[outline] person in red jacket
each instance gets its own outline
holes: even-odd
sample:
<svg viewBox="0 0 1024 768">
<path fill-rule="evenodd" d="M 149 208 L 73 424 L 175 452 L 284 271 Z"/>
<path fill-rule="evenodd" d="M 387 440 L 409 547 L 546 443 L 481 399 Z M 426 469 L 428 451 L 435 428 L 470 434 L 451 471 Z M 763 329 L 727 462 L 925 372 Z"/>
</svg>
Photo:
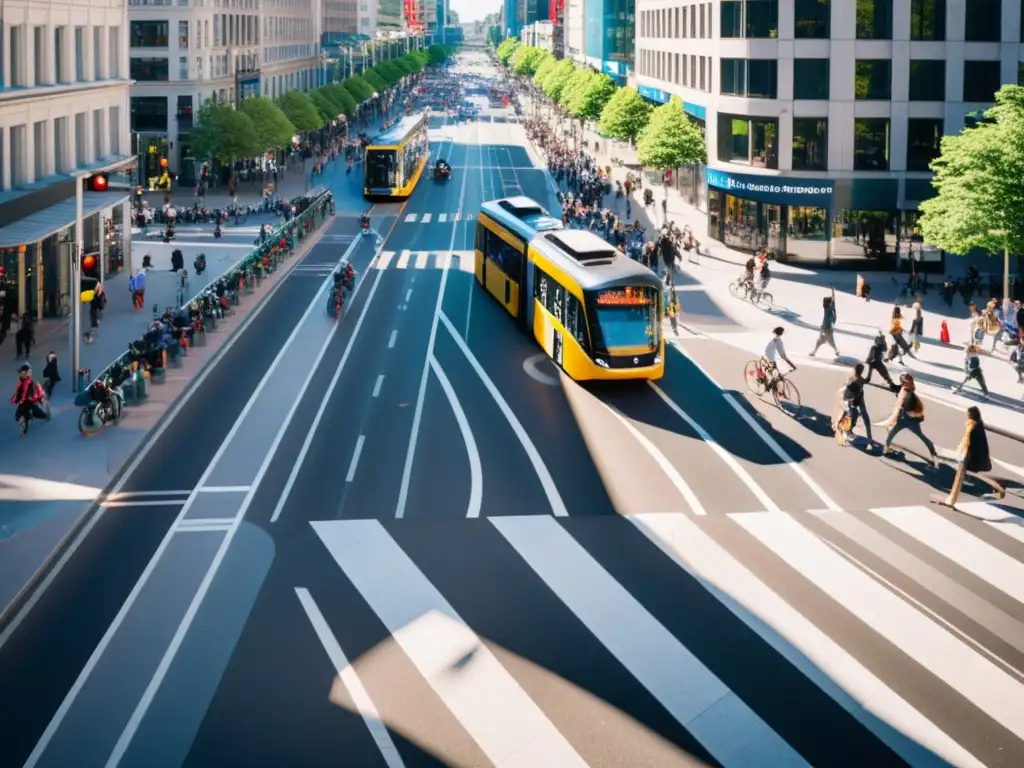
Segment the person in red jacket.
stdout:
<svg viewBox="0 0 1024 768">
<path fill-rule="evenodd" d="M 29 423 L 33 417 L 47 419 L 46 412 L 42 409 L 41 404 L 46 397 L 42 387 L 32 379 L 31 365 L 23 364 L 19 370 L 19 380 L 14 394 L 10 402 L 16 406 L 15 417 L 21 428 L 21 436 L 24 437 L 27 433 Z"/>
</svg>

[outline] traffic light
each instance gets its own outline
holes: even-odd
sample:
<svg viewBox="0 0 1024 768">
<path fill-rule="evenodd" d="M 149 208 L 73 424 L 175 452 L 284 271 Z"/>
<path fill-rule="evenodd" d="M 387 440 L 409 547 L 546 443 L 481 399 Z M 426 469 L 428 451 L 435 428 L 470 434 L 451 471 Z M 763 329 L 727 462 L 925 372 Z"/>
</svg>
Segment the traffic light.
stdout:
<svg viewBox="0 0 1024 768">
<path fill-rule="evenodd" d="M 109 185 L 109 180 L 107 174 L 99 173 L 87 177 L 84 181 L 84 188 L 86 191 L 101 192 L 107 192 Z"/>
<path fill-rule="evenodd" d="M 100 271 L 98 254 L 94 253 L 89 253 L 82 255 L 80 262 L 80 300 L 83 302 L 90 302 L 95 294 L 96 287 L 100 282 Z"/>
</svg>

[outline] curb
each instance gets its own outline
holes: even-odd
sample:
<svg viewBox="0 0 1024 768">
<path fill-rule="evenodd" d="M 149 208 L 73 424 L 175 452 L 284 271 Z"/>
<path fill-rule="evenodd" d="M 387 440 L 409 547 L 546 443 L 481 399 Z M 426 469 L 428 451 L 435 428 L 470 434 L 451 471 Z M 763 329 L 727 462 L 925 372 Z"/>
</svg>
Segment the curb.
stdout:
<svg viewBox="0 0 1024 768">
<path fill-rule="evenodd" d="M 73 554 L 72 544 L 87 534 L 101 509 L 101 504 L 132 467 L 133 451 L 111 476 L 100 492 L 46 557 L 33 574 L 0 612 L 0 648 L 4 644 L 15 623 L 47 577 L 62 560 Z M 227 336 L 215 352 L 196 372 L 189 382 L 168 405 L 165 411 L 142 437 L 137 447 L 144 445 L 149 436 L 159 429 L 175 414 L 177 405 L 185 396 L 203 383 L 203 372 L 209 370 L 221 361 L 230 347 L 230 341 L 248 329 L 250 321 L 284 283 L 290 273 L 309 253 L 319 242 L 336 217 L 332 215 L 327 217 L 315 236 L 303 242 L 303 252 L 294 254 L 288 267 L 275 273 L 279 278 L 259 303 L 255 305 L 252 313 L 246 316 Z"/>
</svg>

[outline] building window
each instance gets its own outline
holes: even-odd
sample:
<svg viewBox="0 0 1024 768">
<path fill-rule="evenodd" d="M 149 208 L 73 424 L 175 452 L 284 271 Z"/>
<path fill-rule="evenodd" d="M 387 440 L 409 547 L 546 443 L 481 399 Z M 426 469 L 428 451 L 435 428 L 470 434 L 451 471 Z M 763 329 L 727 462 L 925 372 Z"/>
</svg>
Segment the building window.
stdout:
<svg viewBox="0 0 1024 768">
<path fill-rule="evenodd" d="M 130 26 L 130 47 L 155 48 L 168 48 L 168 21 L 131 21 Z"/>
<path fill-rule="evenodd" d="M 827 171 L 827 119 L 821 118 L 793 118 L 792 169 L 806 171 Z"/>
<path fill-rule="evenodd" d="M 120 35 L 119 27 L 109 27 L 108 63 L 109 65 L 108 69 L 110 78 L 119 78 L 123 76 L 123 71 L 121 70 Z"/>
<path fill-rule="evenodd" d="M 150 57 L 146 58 L 132 57 L 130 61 L 130 78 L 140 82 L 149 81 L 157 81 L 164 82 L 169 80 L 169 63 L 167 57 Z"/>
<path fill-rule="evenodd" d="M 93 28 L 93 48 L 92 52 L 93 68 L 93 80 L 102 80 L 102 27 L 97 26 Z"/>
<path fill-rule="evenodd" d="M 179 73 L 178 80 L 188 80 L 188 56 L 180 56 L 179 59 Z"/>
<path fill-rule="evenodd" d="M 754 98 L 769 98 L 773 99 L 777 97 L 777 59 L 721 59 L 720 65 L 721 77 L 720 92 L 724 95 L 746 96 Z"/>
<path fill-rule="evenodd" d="M 946 0 L 911 0 L 911 29 L 910 34 L 912 40 L 935 41 L 944 41 L 946 29 Z"/>
<path fill-rule="evenodd" d="M 1018 62 L 1018 85 L 1024 86 L 1024 62 Z M 1022 18 L 1024 18 L 1024 14 L 1022 14 Z"/>
<path fill-rule="evenodd" d="M 943 121 L 939 119 L 926 119 L 910 118 L 908 123 L 906 167 L 908 171 L 930 171 L 930 162 L 939 156 L 941 140 L 943 133 Z"/>
<path fill-rule="evenodd" d="M 141 133 L 166 132 L 168 128 L 167 97 L 134 97 L 130 98 L 130 109 L 131 131 Z"/>
<path fill-rule="evenodd" d="M 794 37 L 800 39 L 828 39 L 830 35 L 830 0 L 795 0 L 794 17 Z"/>
<path fill-rule="evenodd" d="M 972 42 L 1000 42 L 1002 0 L 972 0 L 966 14 L 965 23 L 965 41 Z"/>
<path fill-rule="evenodd" d="M 74 120 L 75 137 L 74 144 L 74 158 L 73 167 L 78 168 L 85 166 L 88 162 L 87 153 L 86 128 L 86 112 L 75 113 Z"/>
<path fill-rule="evenodd" d="M 880 39 L 887 40 L 892 39 L 892 27 L 893 13 L 892 0 L 856 0 L 856 39 Z"/>
<path fill-rule="evenodd" d="M 909 80 L 909 101 L 945 101 L 945 60 L 914 60 L 910 61 Z"/>
<path fill-rule="evenodd" d="M 794 99 L 815 100 L 828 100 L 830 92 L 830 59 L 794 59 Z"/>
<path fill-rule="evenodd" d="M 886 118 L 855 118 L 854 125 L 855 132 L 854 141 L 854 170 L 867 171 L 885 171 L 889 169 L 890 127 L 890 120 Z"/>
<path fill-rule="evenodd" d="M 92 112 L 93 122 L 93 153 L 94 159 L 98 159 L 104 156 L 102 143 L 103 143 L 102 119 L 103 115 L 101 110 L 95 110 Z"/>
<path fill-rule="evenodd" d="M 721 4 L 720 17 L 720 37 L 725 38 L 776 38 L 778 34 L 778 0 L 723 0 Z"/>
<path fill-rule="evenodd" d="M 719 113 L 718 118 L 718 159 L 723 162 L 742 164 L 773 169 L 778 168 L 777 155 L 778 124 L 776 119 L 749 118 L 744 116 L 735 116 Z"/>
<path fill-rule="evenodd" d="M 887 59 L 858 59 L 855 65 L 855 98 L 859 100 L 891 100 L 891 86 L 892 82 L 891 61 Z"/>
<path fill-rule="evenodd" d="M 84 48 L 85 42 L 84 38 L 85 32 L 84 28 L 77 26 L 74 31 L 75 63 L 75 82 L 83 82 L 86 80 L 85 67 L 85 52 Z"/>
<path fill-rule="evenodd" d="M 189 45 L 189 21 L 179 21 L 178 26 L 178 45 L 179 49 L 188 49 Z"/>
<path fill-rule="evenodd" d="M 1000 61 L 964 61 L 964 77 L 963 102 L 994 103 L 996 91 L 1000 88 Z"/>
<path fill-rule="evenodd" d="M 109 108 L 108 113 L 108 119 L 110 135 L 110 145 L 109 150 L 111 156 L 119 156 L 122 154 L 121 149 L 121 136 L 120 107 L 114 106 Z"/>
<path fill-rule="evenodd" d="M 69 142 L 68 117 L 60 117 L 53 119 L 54 170 L 58 174 L 69 172 L 68 161 L 68 146 Z"/>
<path fill-rule="evenodd" d="M 55 82 L 59 83 L 63 83 L 67 82 L 64 70 L 64 64 L 65 54 L 63 36 L 64 27 L 56 27 L 54 30 L 54 60 Z"/>
</svg>

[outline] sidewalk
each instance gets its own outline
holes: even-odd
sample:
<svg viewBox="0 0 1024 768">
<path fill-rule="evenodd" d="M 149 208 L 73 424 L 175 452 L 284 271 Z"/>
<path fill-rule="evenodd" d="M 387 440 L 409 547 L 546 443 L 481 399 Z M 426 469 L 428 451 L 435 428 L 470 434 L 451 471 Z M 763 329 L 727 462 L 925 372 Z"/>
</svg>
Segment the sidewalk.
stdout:
<svg viewBox="0 0 1024 768">
<path fill-rule="evenodd" d="M 834 367 L 831 348 L 824 346 L 816 358 L 809 358 L 818 336 L 823 297 L 835 287 L 837 312 L 836 339 L 842 354 L 839 364 L 849 366 L 864 360 L 877 330 L 888 332 L 892 309 L 907 275 L 893 272 L 818 271 L 790 264 L 773 263 L 769 292 L 774 295 L 775 308 L 769 313 L 731 295 L 727 287 L 741 274 L 749 255 L 707 238 L 707 215 L 684 201 L 678 191 L 670 187 L 667 195 L 667 219 L 680 228 L 688 225 L 701 244 L 702 256 L 682 253 L 682 278 L 676 282 L 682 312 L 680 322 L 698 334 L 707 336 L 760 356 L 776 324 L 786 327 L 786 349 L 799 365 Z M 968 312 L 961 298 L 956 295 L 950 308 L 934 288 L 922 297 L 925 336 L 917 360 L 908 359 L 905 369 L 895 363 L 889 366 L 894 377 L 905 371 L 911 373 L 929 398 L 961 411 L 973 403 L 979 407 L 987 424 L 1024 438 L 1024 384 L 1020 384 L 1004 350 L 991 355 L 991 336 L 986 341 L 982 365 L 991 396 L 986 402 L 972 383 L 958 396 L 949 390 L 963 380 L 964 342 L 969 338 Z M 645 209 L 641 192 L 633 192 L 632 219 L 638 219 L 650 235 L 663 225 L 662 200 L 666 198 L 665 187 L 655 187 L 655 204 Z M 610 165 L 612 155 L 628 162 L 629 147 L 587 133 L 591 155 L 595 137 L 603 150 L 595 155 L 602 166 Z M 858 273 L 872 286 L 872 300 L 868 303 L 855 295 Z M 942 321 L 947 322 L 952 342 L 945 345 L 938 339 Z M 624 201 L 617 206 L 613 195 L 606 198 L 605 205 L 621 215 L 625 213 Z M 624 182 L 627 169 L 613 166 L 612 178 Z M 906 328 L 910 328 L 909 297 L 902 300 Z"/>
</svg>

